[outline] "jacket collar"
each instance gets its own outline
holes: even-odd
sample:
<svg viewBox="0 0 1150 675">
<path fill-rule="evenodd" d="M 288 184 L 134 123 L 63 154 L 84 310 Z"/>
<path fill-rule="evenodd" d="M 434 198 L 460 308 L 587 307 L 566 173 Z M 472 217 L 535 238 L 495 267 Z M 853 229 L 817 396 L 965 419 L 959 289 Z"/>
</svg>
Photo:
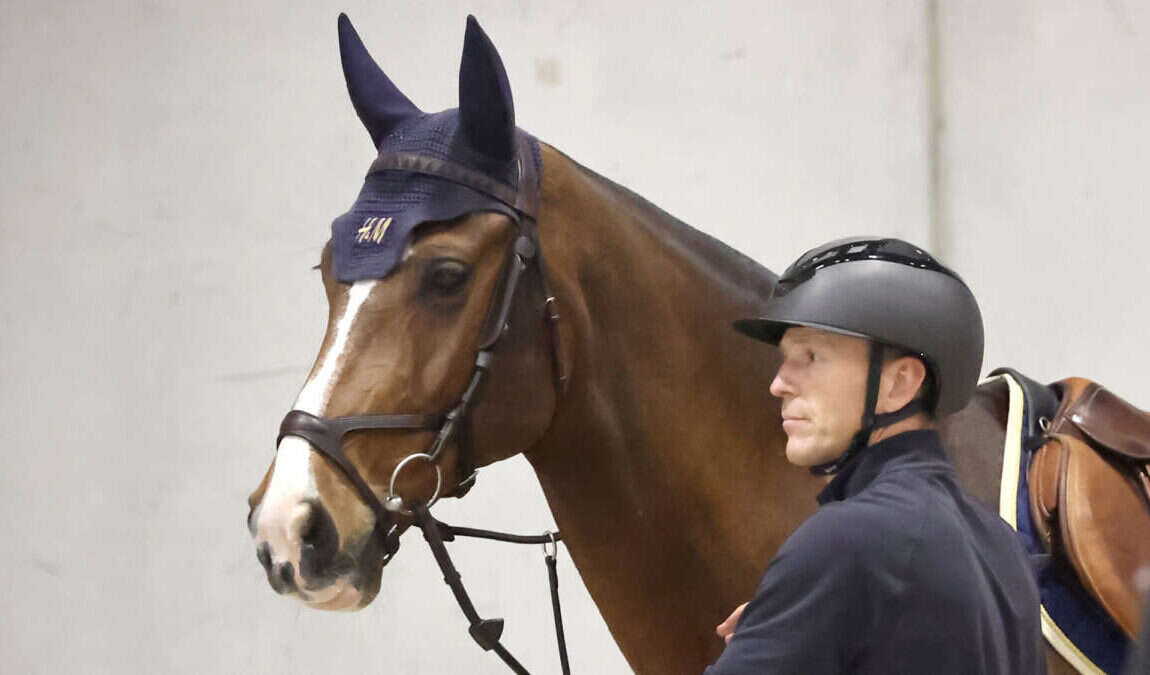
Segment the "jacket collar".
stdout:
<svg viewBox="0 0 1150 675">
<path fill-rule="evenodd" d="M 938 431 L 931 429 L 922 429 L 903 432 L 864 448 L 843 468 L 835 476 L 819 494 L 817 498 L 820 505 L 835 501 L 841 501 L 856 495 L 868 486 L 887 468 L 895 466 L 936 465 L 940 461 L 949 466 Z"/>
</svg>

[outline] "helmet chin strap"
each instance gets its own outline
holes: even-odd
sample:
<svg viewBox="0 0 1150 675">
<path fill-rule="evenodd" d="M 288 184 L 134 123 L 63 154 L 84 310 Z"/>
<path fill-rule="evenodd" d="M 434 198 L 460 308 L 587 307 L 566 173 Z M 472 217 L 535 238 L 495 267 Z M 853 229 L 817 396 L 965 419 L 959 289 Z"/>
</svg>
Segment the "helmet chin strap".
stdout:
<svg viewBox="0 0 1150 675">
<path fill-rule="evenodd" d="M 850 444 L 843 454 L 834 460 L 810 467 L 810 472 L 815 475 L 826 476 L 835 474 L 854 458 L 858 452 L 867 446 L 870 436 L 875 429 L 888 426 L 923 411 L 925 407 L 922 398 L 914 399 L 898 410 L 890 413 L 875 414 L 879 386 L 883 363 L 883 346 L 880 342 L 870 341 L 866 395 L 860 429 L 854 435 Z"/>
</svg>

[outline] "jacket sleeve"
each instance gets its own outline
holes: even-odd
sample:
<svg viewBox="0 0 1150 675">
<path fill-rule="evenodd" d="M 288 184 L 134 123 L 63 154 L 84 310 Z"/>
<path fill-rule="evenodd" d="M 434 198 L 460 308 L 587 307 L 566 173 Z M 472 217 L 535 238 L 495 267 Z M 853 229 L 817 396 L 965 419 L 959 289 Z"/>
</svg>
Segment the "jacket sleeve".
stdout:
<svg viewBox="0 0 1150 675">
<path fill-rule="evenodd" d="M 769 565 L 754 596 L 744 611 L 732 639 L 718 660 L 704 671 L 706 675 L 738 675 L 786 673 L 841 673 L 849 670 L 870 630 L 875 603 L 859 563 L 875 543 L 866 539 L 866 528 L 852 518 L 837 518 L 833 508 L 823 508 L 803 524 L 785 543 Z"/>
</svg>

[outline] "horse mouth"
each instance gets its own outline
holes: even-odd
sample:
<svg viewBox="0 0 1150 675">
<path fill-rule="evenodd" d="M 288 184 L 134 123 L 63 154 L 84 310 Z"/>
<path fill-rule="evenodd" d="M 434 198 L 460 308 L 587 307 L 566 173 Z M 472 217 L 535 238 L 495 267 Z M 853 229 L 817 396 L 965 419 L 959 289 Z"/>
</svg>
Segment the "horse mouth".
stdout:
<svg viewBox="0 0 1150 675">
<path fill-rule="evenodd" d="M 381 561 L 362 560 L 344 574 L 309 580 L 304 587 L 297 590 L 294 594 L 310 608 L 331 611 L 354 611 L 367 606 L 378 594 L 382 569 L 386 563 Z"/>
<path fill-rule="evenodd" d="M 366 598 L 363 592 L 353 582 L 344 584 L 332 584 L 316 594 L 308 592 L 301 593 L 301 596 L 309 607 L 316 609 L 328 611 L 354 611 L 360 609 L 370 602 L 372 598 Z"/>
<path fill-rule="evenodd" d="M 392 556 L 385 554 L 382 538 L 373 534 L 366 537 L 358 547 L 353 544 L 351 550 L 359 549 L 357 553 L 342 550 L 325 573 L 311 577 L 306 585 L 298 593 L 301 600 L 310 607 L 315 609 L 339 611 L 354 611 L 368 606 L 378 594 L 381 586 L 382 574 Z"/>
</svg>

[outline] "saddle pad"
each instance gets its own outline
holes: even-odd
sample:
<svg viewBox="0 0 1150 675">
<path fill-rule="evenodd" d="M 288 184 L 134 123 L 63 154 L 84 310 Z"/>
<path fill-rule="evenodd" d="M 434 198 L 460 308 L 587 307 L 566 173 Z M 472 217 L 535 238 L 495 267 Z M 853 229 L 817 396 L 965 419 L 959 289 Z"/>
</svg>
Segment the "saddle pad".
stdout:
<svg viewBox="0 0 1150 675">
<path fill-rule="evenodd" d="M 982 385 L 1004 379 L 1010 392 L 1000 489 L 999 514 L 1018 534 L 1020 542 L 1034 560 L 1041 601 L 1042 632 L 1049 644 L 1073 667 L 1081 674 L 1121 673 L 1128 640 L 1102 607 L 1083 589 L 1072 571 L 1053 562 L 1040 541 L 1030 514 L 1030 496 L 1026 478 L 1032 455 L 1022 450 L 1022 430 L 1025 405 L 1021 386 L 1006 373 L 985 380 Z"/>
</svg>

